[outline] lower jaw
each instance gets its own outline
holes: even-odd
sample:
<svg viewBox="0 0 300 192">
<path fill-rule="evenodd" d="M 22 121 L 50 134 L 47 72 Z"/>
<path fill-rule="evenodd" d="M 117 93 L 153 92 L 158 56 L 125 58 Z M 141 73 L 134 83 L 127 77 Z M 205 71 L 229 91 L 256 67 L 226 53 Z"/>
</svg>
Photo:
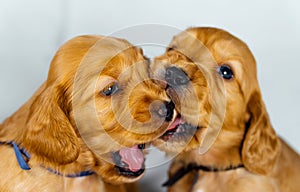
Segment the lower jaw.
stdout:
<svg viewBox="0 0 300 192">
<path fill-rule="evenodd" d="M 135 178 L 140 176 L 144 173 L 145 169 L 146 168 L 142 168 L 139 170 L 134 172 L 132 171 L 127 170 L 129 171 L 127 171 L 123 168 L 121 168 L 117 166 L 115 166 L 116 169 L 121 176 L 124 176 L 130 178 Z"/>
<path fill-rule="evenodd" d="M 118 171 L 114 169 L 115 170 L 111 170 L 109 173 L 115 172 L 114 173 L 113 175 L 109 174 L 109 176 L 108 177 L 102 176 L 100 177 L 102 178 L 104 182 L 109 183 L 115 185 L 120 185 L 126 183 L 131 183 L 136 182 L 141 179 L 144 175 L 144 172 L 138 176 L 129 176 L 123 175 L 119 173 L 118 172 Z M 100 173 L 99 175 L 101 175 Z"/>
</svg>

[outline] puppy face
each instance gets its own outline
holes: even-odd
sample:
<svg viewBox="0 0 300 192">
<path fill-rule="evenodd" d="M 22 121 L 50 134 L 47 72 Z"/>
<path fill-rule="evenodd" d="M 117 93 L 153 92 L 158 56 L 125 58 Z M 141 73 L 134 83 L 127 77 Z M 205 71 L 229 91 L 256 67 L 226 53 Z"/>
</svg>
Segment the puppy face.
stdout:
<svg viewBox="0 0 300 192">
<path fill-rule="evenodd" d="M 211 28 L 191 28 L 174 37 L 169 47 L 164 55 L 157 57 L 151 65 L 151 70 L 153 78 L 159 80 L 161 86 L 166 88 L 167 92 L 176 105 L 177 117 L 166 133 L 159 139 L 153 143 L 160 148 L 167 151 L 176 152 L 183 150 L 188 151 L 192 149 L 200 148 L 200 152 L 205 152 L 214 142 L 214 146 L 230 147 L 229 145 L 240 147 L 244 136 L 247 124 L 250 120 L 251 115 L 249 108 L 249 102 L 255 93 L 259 93 L 258 82 L 257 83 L 255 61 L 249 49 L 243 42 L 226 32 L 222 30 Z M 255 96 L 260 98 L 260 93 Z M 176 74 L 174 76 L 170 75 L 172 73 Z"/>
<path fill-rule="evenodd" d="M 141 49 L 135 47 L 124 40 L 109 37 L 89 36 L 82 36 L 71 40 L 61 47 L 52 61 L 45 89 L 38 97 L 31 108 L 31 114 L 28 121 L 28 130 L 25 136 L 25 147 L 45 162 L 60 164 L 66 164 L 75 161 L 83 148 L 79 145 L 85 145 L 92 153 L 92 164 L 86 165 L 102 176 L 105 181 L 116 184 L 124 182 L 132 182 L 140 178 L 144 170 L 144 157 L 143 150 L 145 144 L 155 139 L 165 131 L 172 116 L 173 109 L 168 104 L 170 100 L 163 89 L 152 82 L 148 76 L 148 59 L 143 56 Z"/>
</svg>

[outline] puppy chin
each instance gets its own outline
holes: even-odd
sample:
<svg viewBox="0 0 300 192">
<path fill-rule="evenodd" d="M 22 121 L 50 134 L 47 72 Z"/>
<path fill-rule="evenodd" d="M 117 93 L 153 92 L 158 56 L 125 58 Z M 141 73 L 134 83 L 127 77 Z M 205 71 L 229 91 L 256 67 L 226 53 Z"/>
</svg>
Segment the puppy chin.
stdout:
<svg viewBox="0 0 300 192">
<path fill-rule="evenodd" d="M 114 185 L 118 185 L 126 183 L 130 183 L 135 182 L 143 177 L 144 173 L 144 171 L 138 175 L 134 176 L 130 175 L 124 175 L 120 174 L 120 173 L 115 165 L 112 164 L 107 162 L 102 162 L 102 165 L 98 167 L 94 168 L 94 170 L 97 174 L 102 176 L 102 179 L 106 182 Z"/>
<path fill-rule="evenodd" d="M 106 182 L 115 185 L 120 185 L 120 184 L 136 182 L 137 181 L 143 177 L 144 173 L 140 174 L 140 175 L 135 177 L 127 176 L 120 175 L 117 170 L 115 166 L 110 165 L 109 168 L 108 167 L 103 175 L 103 173 L 102 171 L 96 173 L 100 174 L 98 175 L 102 175 L 102 179 Z"/>
</svg>

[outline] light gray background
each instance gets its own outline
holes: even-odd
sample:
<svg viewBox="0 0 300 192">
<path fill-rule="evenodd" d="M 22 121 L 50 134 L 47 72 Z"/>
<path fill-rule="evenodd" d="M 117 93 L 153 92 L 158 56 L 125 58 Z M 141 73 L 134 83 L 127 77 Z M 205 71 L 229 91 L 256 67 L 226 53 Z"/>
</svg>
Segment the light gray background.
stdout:
<svg viewBox="0 0 300 192">
<path fill-rule="evenodd" d="M 32 94 L 46 78 L 50 61 L 55 52 L 61 44 L 72 37 L 81 34 L 96 34 L 109 35 L 127 27 L 150 23 L 166 25 L 182 29 L 192 26 L 213 26 L 226 29 L 242 39 L 247 43 L 255 55 L 258 65 L 259 80 L 267 108 L 276 131 L 298 151 L 300 151 L 300 142 L 299 138 L 300 130 L 300 118 L 299 114 L 300 102 L 300 80 L 298 79 L 300 71 L 300 0 L 253 0 L 248 2 L 235 0 L 209 0 L 205 1 L 197 0 L 173 1 L 159 0 L 144 1 L 140 0 L 112 0 L 108 1 L 90 0 L 47 0 L 42 1 L 34 0 L 1 0 L 0 5 L 0 115 L 1 121 L 18 109 Z M 146 176 L 141 182 L 141 191 L 163 191 L 159 186 L 164 180 L 168 163 L 155 168 L 149 169 Z M 162 49 L 146 49 L 146 55 L 153 56 L 162 54 Z M 169 34 L 162 34 L 163 40 L 168 43 L 174 34 L 171 29 Z M 154 32 L 152 30 L 144 30 L 140 37 Z M 130 39 L 128 32 L 116 35 Z"/>
</svg>

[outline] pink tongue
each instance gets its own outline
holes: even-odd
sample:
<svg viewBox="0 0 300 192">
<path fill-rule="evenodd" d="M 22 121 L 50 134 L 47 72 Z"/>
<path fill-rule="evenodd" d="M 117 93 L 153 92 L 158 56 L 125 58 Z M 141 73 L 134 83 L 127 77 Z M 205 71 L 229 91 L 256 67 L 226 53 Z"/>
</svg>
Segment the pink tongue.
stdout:
<svg viewBox="0 0 300 192">
<path fill-rule="evenodd" d="M 142 152 L 138 147 L 136 144 L 134 147 L 130 148 L 122 148 L 119 152 L 120 155 L 122 159 L 121 160 L 129 166 L 130 171 L 135 172 L 136 172 L 143 168 L 142 167 L 144 163 L 144 156 Z"/>
<path fill-rule="evenodd" d="M 173 123 L 169 126 L 167 130 L 171 130 L 176 128 L 179 124 L 183 123 L 183 121 L 180 117 L 176 117 L 176 118 Z"/>
</svg>

